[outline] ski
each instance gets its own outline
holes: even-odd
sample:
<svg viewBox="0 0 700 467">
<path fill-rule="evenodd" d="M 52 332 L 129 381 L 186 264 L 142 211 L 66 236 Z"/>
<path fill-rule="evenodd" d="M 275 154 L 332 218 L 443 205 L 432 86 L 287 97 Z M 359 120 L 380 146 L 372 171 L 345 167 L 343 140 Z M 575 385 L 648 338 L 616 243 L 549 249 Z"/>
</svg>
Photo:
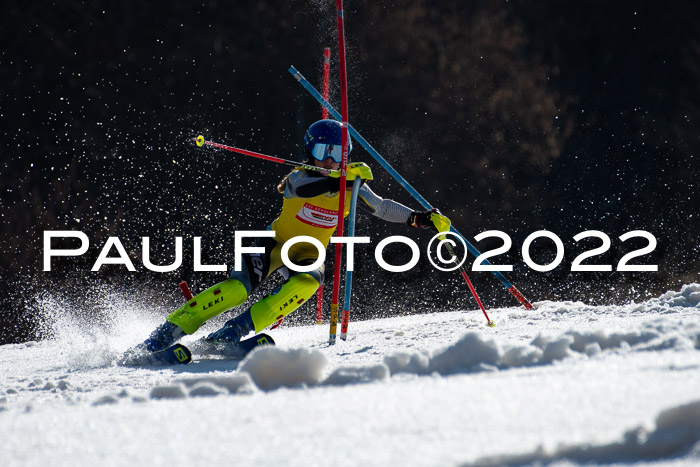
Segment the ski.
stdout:
<svg viewBox="0 0 700 467">
<path fill-rule="evenodd" d="M 271 345 L 275 345 L 274 339 L 267 334 L 261 333 L 249 338 L 241 340 L 238 344 L 224 343 L 214 343 L 201 340 L 192 343 L 190 347 L 192 351 L 198 355 L 221 356 L 236 359 L 242 359 L 254 349 L 261 346 Z"/>
<path fill-rule="evenodd" d="M 236 359 L 242 359 L 257 347 L 267 345 L 275 345 L 274 339 L 267 334 L 262 333 L 243 340 L 236 344 L 212 343 L 202 340 L 191 343 L 191 349 L 182 344 L 176 344 L 161 351 L 154 352 L 140 351 L 129 351 L 119 363 L 124 366 L 147 366 L 170 365 L 183 365 L 192 362 L 192 350 L 199 355 L 221 356 Z"/>
<path fill-rule="evenodd" d="M 155 352 L 150 352 L 142 350 L 135 350 L 128 352 L 120 363 L 125 366 L 175 365 L 186 364 L 192 360 L 192 354 L 188 348 L 181 344 L 176 344 L 163 350 Z"/>
</svg>

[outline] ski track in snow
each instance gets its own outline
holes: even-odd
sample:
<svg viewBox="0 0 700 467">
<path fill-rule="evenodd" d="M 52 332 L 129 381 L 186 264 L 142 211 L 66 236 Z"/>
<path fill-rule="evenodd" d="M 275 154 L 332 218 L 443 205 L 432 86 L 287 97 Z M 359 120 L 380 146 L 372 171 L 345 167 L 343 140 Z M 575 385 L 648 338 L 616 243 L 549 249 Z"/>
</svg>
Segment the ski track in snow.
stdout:
<svg viewBox="0 0 700 467">
<path fill-rule="evenodd" d="M 122 351 L 141 341 L 162 318 L 140 312 L 133 304 L 121 303 L 111 322 L 91 323 L 63 312 L 59 301 L 44 297 L 45 322 L 51 327 L 52 339 L 0 347 L 0 458 L 2 465 L 92 465 L 98 459 L 106 465 L 238 464 L 249 465 L 464 465 L 468 466 L 606 464 L 700 465 L 700 284 L 692 284 L 639 304 L 591 306 L 578 302 L 539 302 L 535 311 L 513 308 L 489 310 L 498 327 L 487 328 L 477 310 L 427 314 L 350 323 L 349 340 L 327 346 L 328 326 L 284 327 L 271 332 L 279 346 L 258 348 L 243 361 L 197 356 L 189 366 L 129 368 L 117 364 Z"/>
</svg>

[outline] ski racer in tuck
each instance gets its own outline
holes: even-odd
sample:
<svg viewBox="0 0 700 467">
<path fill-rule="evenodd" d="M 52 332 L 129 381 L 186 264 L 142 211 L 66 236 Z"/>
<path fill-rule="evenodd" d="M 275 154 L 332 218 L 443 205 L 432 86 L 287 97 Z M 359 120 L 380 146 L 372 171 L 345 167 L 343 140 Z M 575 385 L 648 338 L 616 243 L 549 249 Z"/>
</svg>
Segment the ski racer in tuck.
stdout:
<svg viewBox="0 0 700 467">
<path fill-rule="evenodd" d="M 267 229 L 275 232 L 275 237 L 256 238 L 252 245 L 264 248 L 264 253 L 242 253 L 241 271 L 232 271 L 229 279 L 205 290 L 169 315 L 165 323 L 159 326 L 139 348 L 153 352 L 165 349 L 185 335 L 193 334 L 208 320 L 245 302 L 253 290 L 275 271 L 279 271 L 286 280 L 276 291 L 255 303 L 242 313 L 226 322 L 223 327 L 207 336 L 204 340 L 216 344 L 236 344 L 252 331 L 258 333 L 295 310 L 303 303 L 313 296 L 324 280 L 324 265 L 308 272 L 295 272 L 283 265 L 280 254 L 283 244 L 295 236 L 304 235 L 314 237 L 327 247 L 338 223 L 339 189 L 339 170 L 342 150 L 341 137 L 341 124 L 334 120 L 320 120 L 309 127 L 304 136 L 304 143 L 308 164 L 331 171 L 329 176 L 297 167 L 278 184 L 278 190 L 283 196 L 282 211 Z M 373 215 L 390 222 L 405 223 L 413 227 L 432 229 L 439 232 L 449 230 L 450 221 L 436 210 L 428 211 L 414 211 L 396 201 L 381 198 L 371 190 L 365 181 L 372 180 L 371 170 L 365 163 L 358 162 L 348 164 L 345 210 L 344 216 L 348 216 L 352 183 L 357 177 L 362 180 L 358 196 L 360 205 L 369 209 Z M 288 256 L 293 263 L 302 266 L 314 263 L 318 257 L 318 249 L 309 243 L 298 242 L 289 249 Z M 348 154 L 352 147 L 348 141 Z"/>
</svg>

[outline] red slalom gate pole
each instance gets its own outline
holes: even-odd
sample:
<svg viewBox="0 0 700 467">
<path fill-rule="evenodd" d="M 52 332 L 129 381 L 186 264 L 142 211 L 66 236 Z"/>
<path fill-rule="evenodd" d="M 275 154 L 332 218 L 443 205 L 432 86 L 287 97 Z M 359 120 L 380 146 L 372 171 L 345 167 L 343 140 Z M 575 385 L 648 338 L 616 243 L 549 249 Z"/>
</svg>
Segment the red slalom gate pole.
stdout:
<svg viewBox="0 0 700 467">
<path fill-rule="evenodd" d="M 192 294 L 186 281 L 179 282 L 179 286 L 182 292 L 185 297 L 186 301 L 190 301 L 193 297 L 193 294 Z"/>
<path fill-rule="evenodd" d="M 490 319 L 475 288 L 469 278 L 466 271 L 465 267 L 461 264 L 457 267 L 459 267 L 461 274 L 465 280 L 473 296 L 484 315 L 487 320 L 487 326 L 491 327 L 495 327 L 495 323 Z M 458 264 L 458 260 L 453 248 L 448 242 L 446 246 L 450 255 L 452 256 L 456 264 Z M 446 236 L 442 236 L 443 242 L 445 237 Z"/>
<path fill-rule="evenodd" d="M 342 141 L 341 175 L 340 180 L 338 218 L 336 236 L 343 236 L 347 170 L 348 150 L 348 106 L 344 27 L 344 21 L 343 0 L 336 0 L 338 36 L 339 62 L 341 107 Z M 336 243 L 333 289 L 331 309 L 329 345 L 335 345 L 338 320 L 339 298 L 339 288 L 341 271 L 342 251 L 342 243 Z"/>
<path fill-rule="evenodd" d="M 324 59 L 323 60 L 323 67 L 322 90 L 324 99 L 329 100 L 330 66 L 330 48 L 326 47 L 323 52 Z M 317 291 L 316 316 L 317 324 L 322 324 L 323 320 L 323 305 L 324 287 L 322 283 Z M 322 119 L 328 119 L 328 110 L 322 105 Z"/>
<path fill-rule="evenodd" d="M 328 100 L 329 98 L 330 67 L 330 48 L 326 47 L 324 50 L 323 73 L 323 79 L 322 92 L 324 99 Z M 328 110 L 322 105 L 322 119 L 328 119 L 329 115 Z"/>
<path fill-rule="evenodd" d="M 487 326 L 491 327 L 495 327 L 495 322 L 491 321 L 473 285 L 467 275 L 465 270 L 462 268 L 461 272 L 473 296 L 477 302 L 487 320 Z"/>
</svg>

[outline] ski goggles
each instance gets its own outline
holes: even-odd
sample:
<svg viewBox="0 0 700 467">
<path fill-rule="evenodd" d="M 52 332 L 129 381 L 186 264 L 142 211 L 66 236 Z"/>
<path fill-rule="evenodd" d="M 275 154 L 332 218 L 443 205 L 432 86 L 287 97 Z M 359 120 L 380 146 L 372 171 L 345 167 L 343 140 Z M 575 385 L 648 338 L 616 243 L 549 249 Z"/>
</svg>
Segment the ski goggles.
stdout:
<svg viewBox="0 0 700 467">
<path fill-rule="evenodd" d="M 312 150 L 311 153 L 314 158 L 320 161 L 324 161 L 328 159 L 332 159 L 335 163 L 341 163 L 342 157 L 342 145 L 333 145 L 321 143 L 317 143 Z M 352 148 L 352 144 L 348 141 L 348 156 Z"/>
</svg>

